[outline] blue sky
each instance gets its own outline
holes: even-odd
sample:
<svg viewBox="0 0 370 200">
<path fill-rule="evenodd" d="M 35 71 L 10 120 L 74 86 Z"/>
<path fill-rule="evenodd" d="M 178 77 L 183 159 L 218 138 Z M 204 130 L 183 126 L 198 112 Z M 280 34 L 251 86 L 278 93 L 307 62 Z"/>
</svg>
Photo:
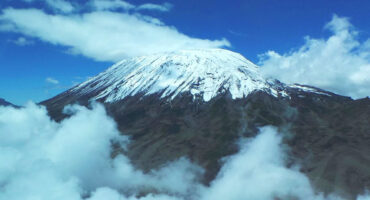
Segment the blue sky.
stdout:
<svg viewBox="0 0 370 200">
<path fill-rule="evenodd" d="M 309 43 L 305 36 L 317 39 L 312 41 L 328 40 L 340 32 L 325 27 L 335 16 L 351 24 L 350 30 L 355 29 L 351 36 L 353 44 L 360 43 L 354 49 L 350 47 L 346 49 L 346 56 L 350 54 L 347 60 L 359 63 L 356 71 L 347 71 L 344 66 L 338 77 L 328 77 L 334 80 L 330 84 L 314 81 L 315 77 L 304 82 L 310 84 L 337 91 L 349 96 L 354 87 L 360 88 L 368 83 L 368 78 L 358 77 L 358 73 L 370 75 L 367 42 L 370 37 L 370 1 L 366 0 L 284 0 L 246 0 L 242 1 L 218 0 L 200 0 L 149 1 L 139 0 L 135 1 L 101 0 L 100 4 L 92 4 L 93 0 L 79 1 L 55 0 L 1 0 L 0 5 L 0 97 L 20 105 L 29 100 L 37 102 L 47 99 L 102 71 L 119 59 L 166 50 L 171 50 L 186 47 L 223 47 L 240 53 L 254 62 L 270 68 L 271 63 L 277 64 L 287 60 L 292 60 L 301 47 L 307 47 Z M 353 88 L 335 88 L 335 80 L 352 80 Z M 276 52 L 280 60 L 273 60 L 271 54 L 267 61 L 260 61 L 260 55 L 270 51 Z M 100 24 L 113 23 L 103 32 L 98 32 Z M 367 96 L 367 90 L 353 95 Z M 288 71 L 286 76 L 278 78 L 284 79 L 294 72 Z M 346 37 L 340 45 L 345 46 L 348 39 Z M 357 49 L 361 49 L 361 53 L 353 54 Z M 123 26 L 119 29 L 108 29 Z M 126 44 L 121 47 L 115 44 Z M 341 22 L 337 20 L 337 26 Z"/>
</svg>

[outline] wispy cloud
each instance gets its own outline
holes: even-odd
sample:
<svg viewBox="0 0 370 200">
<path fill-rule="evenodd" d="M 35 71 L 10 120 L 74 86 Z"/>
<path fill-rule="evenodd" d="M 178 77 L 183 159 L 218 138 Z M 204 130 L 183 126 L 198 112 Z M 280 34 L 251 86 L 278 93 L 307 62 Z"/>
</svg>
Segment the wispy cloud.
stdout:
<svg viewBox="0 0 370 200">
<path fill-rule="evenodd" d="M 229 33 L 235 36 L 242 37 L 247 37 L 248 35 L 244 33 L 231 30 L 228 30 Z"/>
<path fill-rule="evenodd" d="M 358 40 L 358 32 L 347 18 L 339 17 L 335 15 L 332 19 L 325 27 L 325 29 L 331 31 L 332 35 L 326 39 L 316 39 L 309 36 L 305 37 L 305 44 L 299 48 L 284 54 L 280 54 L 274 51 L 270 51 L 262 55 L 260 63 L 264 72 L 267 76 L 274 77 L 286 83 L 298 83 L 311 85 L 332 91 L 342 95 L 350 96 L 354 98 L 360 98 L 370 96 L 370 39 L 364 42 Z"/>
<path fill-rule="evenodd" d="M 113 10 L 118 9 L 131 10 L 136 8 L 136 6 L 130 3 L 124 1 L 118 0 L 91 0 L 89 3 L 94 9 L 99 10 Z"/>
<path fill-rule="evenodd" d="M 26 39 L 28 38 L 23 37 L 19 37 L 15 40 L 9 40 L 9 42 L 11 42 L 19 46 L 26 46 L 34 44 L 35 43 L 31 40 Z"/>
<path fill-rule="evenodd" d="M 206 48 L 225 47 L 230 46 L 229 40 L 223 38 L 214 40 L 196 38 L 185 35 L 172 26 L 167 25 L 157 18 L 135 12 L 120 12 L 111 11 L 111 9 L 121 7 L 131 8 L 131 5 L 121 1 L 94 0 L 97 11 L 69 14 L 51 14 L 39 9 L 17 9 L 11 8 L 3 9 L 0 18 L 0 30 L 19 33 L 31 37 L 37 38 L 43 41 L 56 45 L 62 45 L 68 47 L 68 52 L 74 54 L 79 54 L 101 61 L 118 61 L 124 58 L 129 57 L 167 51 L 190 48 Z M 148 4 L 140 9 L 170 9 L 171 5 L 167 4 L 155 6 Z"/>
<path fill-rule="evenodd" d="M 55 9 L 64 13 L 69 13 L 73 11 L 74 11 L 75 8 L 73 6 L 70 2 L 63 0 L 45 0 L 46 3 L 51 7 Z"/>
<path fill-rule="evenodd" d="M 51 77 L 49 77 L 44 80 L 48 83 L 55 84 L 59 84 L 59 81 Z"/>
<path fill-rule="evenodd" d="M 172 9 L 173 5 L 169 3 L 160 4 L 156 4 L 148 3 L 147 4 L 143 4 L 137 7 L 137 10 L 153 10 L 157 11 L 166 12 L 170 11 Z"/>
<path fill-rule="evenodd" d="M 54 11 L 64 13 L 69 13 L 75 10 L 74 6 L 69 2 L 65 0 L 22 0 L 29 3 L 34 2 L 39 2 L 44 3 L 49 7 L 53 9 Z"/>
<path fill-rule="evenodd" d="M 139 5 L 135 5 L 131 3 L 125 1 L 119 0 L 92 0 L 87 3 L 94 9 L 99 10 L 110 10 L 112 11 L 118 9 L 122 9 L 128 11 L 133 11 L 150 10 L 163 12 L 167 12 L 171 10 L 173 6 L 172 4 L 168 3 L 167 2 L 162 4 L 146 3 Z"/>
</svg>

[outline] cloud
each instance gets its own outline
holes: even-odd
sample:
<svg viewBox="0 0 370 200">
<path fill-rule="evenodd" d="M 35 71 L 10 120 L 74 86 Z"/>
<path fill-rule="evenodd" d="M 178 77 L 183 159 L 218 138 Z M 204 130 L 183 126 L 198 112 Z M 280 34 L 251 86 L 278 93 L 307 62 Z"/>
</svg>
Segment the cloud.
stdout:
<svg viewBox="0 0 370 200">
<path fill-rule="evenodd" d="M 203 175 L 203 170 L 184 157 L 165 165 L 161 168 L 145 173 L 135 168 L 124 154 L 111 159 L 112 143 L 119 144 L 125 150 L 130 142 L 128 137 L 120 134 L 113 119 L 107 115 L 102 105 L 93 104 L 91 109 L 79 106 L 68 106 L 64 110 L 70 117 L 58 123 L 50 119 L 45 108 L 29 102 L 24 108 L 0 107 L 0 200 L 10 199 L 15 200 L 34 199 L 45 200 L 146 200 L 233 200 L 244 199 L 263 200 L 286 199 L 313 200 L 339 200 L 340 198 L 332 195 L 325 197 L 314 192 L 307 177 L 302 173 L 297 166 L 287 167 L 285 149 L 282 145 L 282 137 L 274 127 L 262 127 L 257 138 L 240 140 L 240 152 L 223 160 L 224 164 L 215 180 L 208 187 L 201 184 L 200 179 Z M 358 196 L 358 200 L 368 199 L 367 194 Z"/>
<path fill-rule="evenodd" d="M 45 0 L 45 1 L 48 5 L 54 9 L 56 9 L 58 11 L 65 13 L 69 13 L 75 10 L 74 9 L 74 8 L 72 4 L 71 3 L 64 0 Z"/>
<path fill-rule="evenodd" d="M 370 38 L 362 43 L 358 38 L 358 31 L 352 25 L 347 18 L 339 17 L 334 15 L 331 21 L 325 27 L 325 29 L 331 31 L 332 35 L 326 39 L 318 39 L 305 37 L 305 44 L 296 50 L 293 50 L 288 53 L 280 54 L 274 51 L 270 51 L 262 55 L 260 63 L 262 70 L 266 76 L 273 77 L 287 83 L 297 83 L 311 85 L 343 95 L 350 96 L 354 98 L 360 98 L 370 96 Z"/>
<path fill-rule="evenodd" d="M 22 0 L 29 3 L 37 1 L 43 2 L 44 3 L 54 10 L 54 11 L 64 13 L 69 13 L 74 11 L 75 9 L 73 5 L 69 2 L 64 0 Z"/>
<path fill-rule="evenodd" d="M 244 33 L 231 30 L 228 30 L 229 33 L 235 36 L 242 37 L 247 37 L 248 35 Z"/>
<path fill-rule="evenodd" d="M 136 8 L 136 6 L 127 2 L 119 0 L 93 0 L 89 2 L 92 7 L 97 10 L 113 10 L 121 8 L 122 9 L 127 10 L 131 10 L 135 8 Z"/>
<path fill-rule="evenodd" d="M 94 105 L 91 110 L 78 106 L 68 106 L 64 112 L 71 114 L 71 117 L 59 123 L 52 121 L 48 116 L 45 108 L 31 103 L 24 108 L 16 109 L 9 107 L 0 107 L 0 169 L 0 200 L 10 199 L 17 200 L 25 199 L 78 200 L 86 199 L 101 200 L 105 195 L 114 197 L 118 195 L 122 199 L 136 199 L 136 195 L 143 191 L 155 191 L 141 199 L 173 199 L 183 196 L 196 188 L 200 187 L 197 181 L 202 172 L 200 168 L 192 164 L 187 159 L 182 158 L 159 169 L 146 174 L 134 168 L 127 157 L 121 155 L 111 159 L 111 143 L 119 143 L 124 149 L 130 140 L 119 133 L 113 119 L 107 116 L 102 105 Z"/>
<path fill-rule="evenodd" d="M 241 145 L 240 152 L 236 155 L 229 157 L 220 172 L 215 181 L 213 181 L 210 188 L 206 194 L 206 199 L 220 200 L 225 199 L 245 199 L 262 200 L 285 199 L 323 199 L 321 195 L 316 195 L 311 186 L 307 177 L 296 168 L 287 168 L 285 154 L 281 145 L 281 137 L 273 127 L 263 127 L 258 135 L 253 141 L 244 141 Z"/>
<path fill-rule="evenodd" d="M 53 78 L 49 77 L 44 80 L 47 82 L 53 84 L 59 84 L 59 81 Z"/>
<path fill-rule="evenodd" d="M 150 10 L 163 12 L 167 12 L 171 10 L 173 6 L 172 4 L 165 2 L 167 3 L 159 4 L 147 3 L 139 5 L 135 5 L 121 0 L 92 0 L 88 2 L 90 3 L 89 4 L 93 9 L 101 11 L 104 10 L 109 10 L 114 11 L 112 10 L 122 9 L 126 11 L 133 11 Z"/>
<path fill-rule="evenodd" d="M 15 40 L 8 40 L 11 42 L 19 46 L 26 46 L 34 44 L 34 42 L 23 37 L 19 37 Z"/>
<path fill-rule="evenodd" d="M 169 3 L 165 3 L 161 5 L 157 4 L 147 3 L 148 4 L 143 4 L 137 7 L 137 10 L 153 10 L 157 11 L 166 12 L 170 11 L 173 6 L 173 5 Z"/>
<path fill-rule="evenodd" d="M 49 14 L 39 9 L 20 9 L 8 8 L 2 10 L 0 17 L 0 30 L 3 31 L 20 33 L 29 37 L 33 37 L 52 44 L 64 46 L 68 48 L 67 52 L 74 54 L 83 55 L 99 61 L 111 61 L 115 62 L 130 57 L 151 54 L 159 52 L 172 51 L 181 49 L 208 48 L 223 47 L 230 46 L 229 41 L 225 39 L 215 40 L 202 39 L 190 37 L 180 32 L 175 28 L 164 24 L 163 22 L 156 18 L 134 12 L 135 13 L 104 11 L 98 11 L 76 14 Z M 113 6 L 100 3 L 98 7 L 107 9 Z M 118 1 L 113 1 L 110 3 L 118 3 Z M 123 6 L 122 1 L 121 4 L 115 6 Z"/>
<path fill-rule="evenodd" d="M 369 196 L 368 192 L 363 195 L 359 195 L 357 198 L 357 200 L 370 200 L 370 196 Z"/>
</svg>

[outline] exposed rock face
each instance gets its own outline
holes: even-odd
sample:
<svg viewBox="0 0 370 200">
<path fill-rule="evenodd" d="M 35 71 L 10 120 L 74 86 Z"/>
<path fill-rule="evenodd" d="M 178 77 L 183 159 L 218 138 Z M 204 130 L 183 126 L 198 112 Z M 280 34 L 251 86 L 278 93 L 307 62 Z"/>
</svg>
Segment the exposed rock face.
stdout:
<svg viewBox="0 0 370 200">
<path fill-rule="evenodd" d="M 198 51 L 174 53 L 137 58 L 121 62 L 95 77 L 53 98 L 40 103 L 47 106 L 51 116 L 58 121 L 68 116 L 61 113 L 64 106 L 73 103 L 77 103 L 88 106 L 90 100 L 95 100 L 104 104 L 109 113 L 117 122 L 121 132 L 131 136 L 132 141 L 126 153 L 135 165 L 145 170 L 155 168 L 169 161 L 185 156 L 204 167 L 206 171 L 203 183 L 208 183 L 214 178 L 222 164 L 220 158 L 236 153 L 238 149 L 235 143 L 240 137 L 251 137 L 256 135 L 260 126 L 273 125 L 279 127 L 282 133 L 287 134 L 284 141 L 290 148 L 291 163 L 298 163 L 317 189 L 328 193 L 333 192 L 352 198 L 366 188 L 370 188 L 370 114 L 370 99 L 354 100 L 312 87 L 299 85 L 286 85 L 277 81 L 265 80 L 258 74 L 258 68 L 238 54 L 223 50 L 212 50 L 203 54 Z M 198 72 L 198 70 L 204 63 L 209 63 Z"/>
</svg>

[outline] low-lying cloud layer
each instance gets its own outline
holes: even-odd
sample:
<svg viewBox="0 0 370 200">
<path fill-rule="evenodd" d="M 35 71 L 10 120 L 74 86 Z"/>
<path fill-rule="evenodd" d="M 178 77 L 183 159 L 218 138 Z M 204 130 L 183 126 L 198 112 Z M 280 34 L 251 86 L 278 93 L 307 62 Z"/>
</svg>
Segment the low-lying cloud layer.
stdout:
<svg viewBox="0 0 370 200">
<path fill-rule="evenodd" d="M 13 32 L 22 34 L 29 37 L 37 38 L 41 40 L 55 45 L 59 45 L 67 47 L 69 53 L 82 55 L 100 61 L 111 61 L 115 62 L 124 58 L 161 52 L 192 48 L 210 48 L 230 46 L 229 41 L 225 39 L 213 40 L 191 37 L 178 31 L 175 27 L 164 24 L 160 19 L 145 15 L 140 12 L 144 10 L 148 11 L 167 12 L 172 8 L 172 5 L 167 3 L 161 4 L 150 4 L 134 5 L 124 1 L 114 0 L 92 0 L 83 5 L 77 5 L 68 10 L 65 5 L 74 6 L 70 3 L 62 0 L 49 0 L 45 1 L 50 5 L 57 6 L 52 10 L 58 10 L 51 13 L 41 9 L 31 8 L 26 9 L 6 8 L 0 11 L 0 31 Z M 59 2 L 59 4 L 55 4 L 51 2 Z M 32 2 L 38 0 L 27 0 Z"/>
<path fill-rule="evenodd" d="M 270 51 L 264 54 L 260 63 L 264 72 L 267 76 L 276 78 L 286 83 L 297 83 L 311 85 L 343 95 L 350 96 L 354 98 L 362 98 L 370 95 L 370 38 L 365 41 L 358 40 L 358 31 L 352 25 L 347 18 L 335 16 L 324 28 L 332 32 L 332 34 L 328 39 L 318 39 L 307 37 L 305 39 L 305 44 L 296 50 L 293 50 L 288 53 L 280 54 L 274 51 Z"/>
<path fill-rule="evenodd" d="M 143 199 L 172 199 L 167 195 L 174 194 L 183 196 L 191 191 L 193 187 L 198 187 L 196 179 L 203 171 L 184 158 L 165 166 L 159 170 L 146 174 L 139 170 L 134 169 L 127 157 L 121 155 L 111 159 L 111 142 L 120 143 L 124 148 L 128 141 L 127 137 L 120 135 L 113 120 L 107 116 L 103 107 L 96 104 L 92 110 L 77 106 L 67 108 L 69 113 L 75 113 L 72 117 L 60 123 L 53 122 L 48 116 L 46 109 L 30 103 L 27 107 L 18 110 L 10 107 L 0 107 L 0 200 L 7 200 L 43 199 L 52 200 L 79 200 L 84 198 L 94 200 L 107 199 L 108 195 L 120 197 L 116 199 L 136 199 L 134 195 L 147 190 L 165 194 L 158 195 L 154 193 Z"/>
<path fill-rule="evenodd" d="M 286 155 L 281 145 L 281 135 L 272 127 L 264 127 L 255 139 L 244 140 L 240 141 L 240 153 L 224 159 L 225 163 L 215 180 L 207 187 L 198 182 L 203 173 L 202 169 L 185 158 L 181 158 L 147 174 L 135 168 L 123 154 L 112 159 L 112 143 L 118 143 L 125 149 L 130 140 L 119 133 L 113 120 L 107 116 L 103 107 L 95 104 L 91 110 L 78 106 L 70 106 L 65 110 L 73 116 L 59 123 L 53 121 L 48 117 L 46 109 L 33 104 L 28 104 L 25 108 L 17 109 L 10 107 L 0 107 L 0 200 L 23 200 L 27 199 L 52 200 L 123 200 L 127 199 L 132 200 L 226 200 L 251 199 L 255 200 L 294 199 L 310 200 L 339 199 L 333 196 L 325 198 L 321 195 L 314 192 L 307 177 L 299 171 L 297 167 L 286 168 Z M 369 197 L 360 195 L 359 200 Z"/>
<path fill-rule="evenodd" d="M 300 199 L 324 199 L 320 196 L 316 196 L 310 185 L 308 178 L 297 169 L 285 167 L 285 155 L 280 145 L 281 141 L 281 137 L 277 134 L 276 130 L 271 127 L 266 127 L 261 129 L 261 133 L 253 141 L 245 142 L 241 145 L 241 150 L 237 155 L 230 157 L 222 168 L 217 178 L 212 184 L 211 188 L 207 193 L 207 199 L 251 199 L 256 200 L 277 199 L 288 199 L 294 197 Z"/>
</svg>

